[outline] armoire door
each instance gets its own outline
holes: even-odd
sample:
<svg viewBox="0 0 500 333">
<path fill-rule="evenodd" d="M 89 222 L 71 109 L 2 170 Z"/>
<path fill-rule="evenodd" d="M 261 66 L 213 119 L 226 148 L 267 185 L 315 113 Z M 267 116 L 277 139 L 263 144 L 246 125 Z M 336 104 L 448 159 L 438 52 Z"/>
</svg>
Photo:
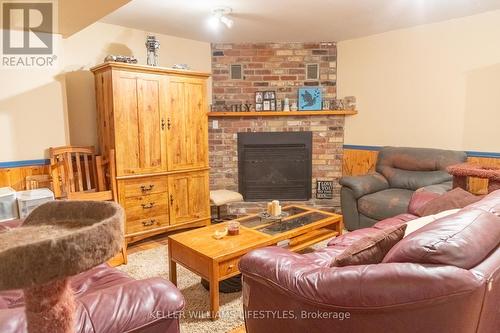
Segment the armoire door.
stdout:
<svg viewBox="0 0 500 333">
<path fill-rule="evenodd" d="M 202 171 L 198 172 L 191 172 L 180 174 L 168 175 L 168 183 L 170 210 L 170 225 L 183 223 L 204 218 L 210 218 L 209 185 L 208 171 Z"/>
<path fill-rule="evenodd" d="M 206 87 L 205 80 L 171 76 L 169 80 L 168 95 L 169 93 L 168 110 L 167 109 L 169 129 L 167 132 L 167 137 L 168 145 L 167 150 L 168 170 L 171 171 L 204 167 L 208 167 L 208 126 L 206 92 Z"/>
<path fill-rule="evenodd" d="M 166 141 L 165 133 L 166 129 L 166 78 L 161 75 L 118 71 L 113 73 L 113 80 L 114 100 L 116 168 L 118 176 L 153 173 L 167 170 Z"/>
</svg>

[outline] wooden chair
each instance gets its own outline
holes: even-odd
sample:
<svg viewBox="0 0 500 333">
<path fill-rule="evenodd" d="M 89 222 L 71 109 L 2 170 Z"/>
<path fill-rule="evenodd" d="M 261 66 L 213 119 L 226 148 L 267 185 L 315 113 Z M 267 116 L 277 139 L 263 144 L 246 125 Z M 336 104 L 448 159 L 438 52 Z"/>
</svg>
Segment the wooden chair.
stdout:
<svg viewBox="0 0 500 333">
<path fill-rule="evenodd" d="M 117 202 L 116 174 L 115 167 L 115 154 L 114 150 L 110 150 L 106 160 L 102 156 L 96 155 L 94 147 L 65 146 L 49 149 L 54 196 L 59 199 L 76 200 L 113 201 Z M 127 264 L 126 248 L 126 244 L 122 250 L 123 262 Z"/>
<path fill-rule="evenodd" d="M 50 148 L 51 173 L 53 181 L 54 194 L 56 198 L 63 198 L 71 200 L 117 201 L 115 175 L 114 150 L 110 150 L 108 159 L 104 160 L 101 156 L 96 155 L 94 147 L 82 147 L 64 146 L 66 147 Z"/>
</svg>

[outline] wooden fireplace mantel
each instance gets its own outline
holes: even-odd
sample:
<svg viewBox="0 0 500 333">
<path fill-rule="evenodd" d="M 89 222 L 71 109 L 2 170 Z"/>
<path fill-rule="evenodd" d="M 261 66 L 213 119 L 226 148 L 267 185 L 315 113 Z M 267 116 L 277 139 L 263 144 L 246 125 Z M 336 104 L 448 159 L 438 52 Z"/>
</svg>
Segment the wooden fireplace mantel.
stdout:
<svg viewBox="0 0 500 333">
<path fill-rule="evenodd" d="M 313 116 L 336 115 L 345 116 L 356 115 L 358 112 L 354 110 L 352 111 L 348 110 L 344 111 L 332 110 L 327 110 L 325 111 L 262 111 L 240 112 L 208 112 L 208 117 L 263 117 L 272 116 L 276 117 L 283 116 Z"/>
</svg>

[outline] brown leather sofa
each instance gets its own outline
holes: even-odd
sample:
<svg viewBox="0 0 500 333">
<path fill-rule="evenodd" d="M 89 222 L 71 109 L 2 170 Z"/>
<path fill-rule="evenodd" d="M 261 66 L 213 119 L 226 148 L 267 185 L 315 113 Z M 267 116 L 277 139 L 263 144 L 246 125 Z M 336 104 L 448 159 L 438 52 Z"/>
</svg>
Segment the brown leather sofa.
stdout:
<svg viewBox="0 0 500 333">
<path fill-rule="evenodd" d="M 437 220 L 412 233 L 396 244 L 380 264 L 338 267 L 330 267 L 330 262 L 356 240 L 377 230 L 404 223 L 416 217 L 410 214 L 405 214 L 379 222 L 372 227 L 354 231 L 331 240 L 328 247 L 307 254 L 299 254 L 277 247 L 272 247 L 255 250 L 243 257 L 240 263 L 240 269 L 243 275 L 243 302 L 246 313 L 246 327 L 248 333 L 281 332 L 292 333 L 297 332 L 390 332 L 489 333 L 500 332 L 500 248 L 500 190 L 454 214 Z"/>
<path fill-rule="evenodd" d="M 376 165 L 376 173 L 360 176 L 345 176 L 340 179 L 341 189 L 341 206 L 345 225 L 348 230 L 352 230 L 369 227 L 381 220 L 406 212 L 411 197 L 415 190 L 425 187 L 429 191 L 444 192 L 452 189 L 452 176 L 445 171 L 449 165 L 465 162 L 466 154 L 460 151 L 418 148 L 392 147 L 384 147 L 379 152 Z"/>
<path fill-rule="evenodd" d="M 184 298 L 178 289 L 168 281 L 160 278 L 153 278 L 142 280 L 136 280 L 124 273 L 107 265 L 103 264 L 73 277 L 71 283 L 76 299 L 76 318 L 77 326 L 74 332 L 83 333 L 122 333 L 126 332 L 143 333 L 180 333 L 178 315 L 184 306 Z M 24 299 L 22 290 L 0 291 L 0 333 L 27 333 L 24 309 Z M 14 227 L 20 223 L 17 221 L 0 223 L 0 232 L 10 227 Z M 7 274 L 9 272 L 0 272 L 0 276 Z"/>
</svg>

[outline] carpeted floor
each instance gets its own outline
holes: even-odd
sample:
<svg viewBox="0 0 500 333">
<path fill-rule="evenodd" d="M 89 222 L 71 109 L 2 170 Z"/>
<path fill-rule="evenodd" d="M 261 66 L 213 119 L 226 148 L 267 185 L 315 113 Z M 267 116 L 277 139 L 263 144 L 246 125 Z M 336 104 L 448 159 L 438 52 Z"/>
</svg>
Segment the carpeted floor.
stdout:
<svg viewBox="0 0 500 333">
<path fill-rule="evenodd" d="M 215 321 L 210 320 L 209 315 L 209 294 L 200 283 L 200 277 L 178 265 L 178 287 L 186 299 L 185 318 L 181 319 L 181 332 L 186 333 L 225 333 L 237 328 L 243 324 L 243 310 L 241 302 L 241 292 L 229 294 L 220 293 L 220 307 L 221 317 Z M 163 245 L 156 248 L 134 253 L 128 256 L 128 264 L 116 267 L 137 279 L 143 279 L 151 277 L 161 277 L 168 280 L 168 270 L 167 247 Z M 319 248 L 326 245 L 326 241 L 315 245 L 314 248 Z"/>
<path fill-rule="evenodd" d="M 221 318 L 213 322 L 209 317 L 209 294 L 200 283 L 200 277 L 178 265 L 177 268 L 178 287 L 185 298 L 186 302 L 185 313 L 185 318 L 181 319 L 181 332 L 192 333 L 224 333 L 243 325 L 241 297 L 241 292 L 229 294 L 220 293 L 220 304 Z M 137 279 L 143 279 L 151 277 L 161 277 L 168 280 L 168 273 L 167 246 L 161 246 L 156 248 L 135 253 L 128 256 L 128 264 L 117 267 Z"/>
</svg>

